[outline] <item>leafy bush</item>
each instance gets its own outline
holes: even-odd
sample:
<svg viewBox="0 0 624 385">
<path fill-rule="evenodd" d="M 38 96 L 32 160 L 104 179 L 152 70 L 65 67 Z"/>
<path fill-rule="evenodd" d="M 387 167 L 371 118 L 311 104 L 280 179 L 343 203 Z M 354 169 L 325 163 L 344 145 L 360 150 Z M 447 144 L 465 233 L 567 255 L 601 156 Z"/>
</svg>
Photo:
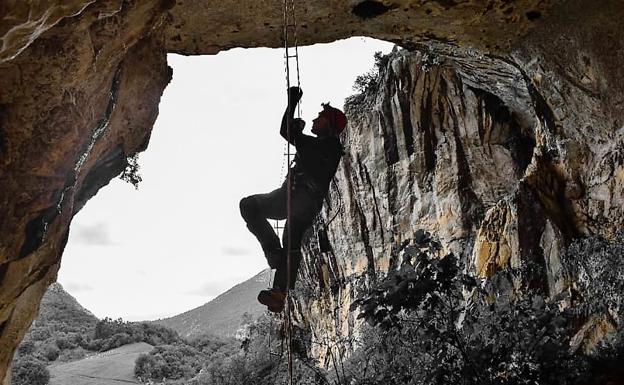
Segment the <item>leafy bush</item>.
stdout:
<svg viewBox="0 0 624 385">
<path fill-rule="evenodd" d="M 41 350 L 40 357 L 48 361 L 54 361 L 59 357 L 60 353 L 60 351 L 56 345 L 52 343 L 47 343 L 49 344 L 44 345 Z"/>
<path fill-rule="evenodd" d="M 234 354 L 240 350 L 240 343 L 236 340 L 232 338 L 224 338 L 209 334 L 205 334 L 192 339 L 189 344 L 204 354 L 211 355 L 219 353 L 226 355 L 230 355 Z"/>
<path fill-rule="evenodd" d="M 17 351 L 17 355 L 19 356 L 23 356 L 30 355 L 34 353 L 36 349 L 36 345 L 34 341 L 30 340 L 24 340 L 18 347 Z"/>
<path fill-rule="evenodd" d="M 565 278 L 570 284 L 574 294 L 572 298 L 574 306 L 578 314 L 591 314 L 602 313 L 609 314 L 618 319 L 624 320 L 624 269 L 622 265 L 622 258 L 624 254 L 624 231 L 620 231 L 611 241 L 599 236 L 593 236 L 578 240 L 569 247 L 562 259 Z"/>
<path fill-rule="evenodd" d="M 133 155 L 126 158 L 126 166 L 125 168 L 119 177 L 122 180 L 133 185 L 138 190 L 139 183 L 143 180 L 139 172 L 140 168 L 138 161 L 139 154 L 137 153 Z"/>
<path fill-rule="evenodd" d="M 189 346 L 188 345 L 168 345 L 158 346 L 150 353 L 141 355 L 137 360 L 135 366 L 135 376 L 143 381 L 152 380 L 160 381 L 165 380 L 189 379 L 195 376 L 201 370 L 205 357 L 201 352 Z"/>
<path fill-rule="evenodd" d="M 613 333 L 607 334 L 603 340 L 598 342 L 591 352 L 592 374 L 595 383 L 624 383 L 624 368 L 622 364 L 624 360 L 624 329 L 621 325 L 624 318 L 624 265 L 621 260 L 624 255 L 624 231 L 620 231 L 610 240 L 595 235 L 575 241 L 567 250 L 561 259 L 563 267 L 563 277 L 570 287 L 570 301 L 571 311 L 575 314 L 578 325 L 597 316 L 602 318 L 612 325 L 616 329 Z"/>
<path fill-rule="evenodd" d="M 13 362 L 12 371 L 12 385 L 47 385 L 50 378 L 49 372 L 43 363 L 31 357 L 26 357 L 24 358 L 20 357 Z"/>
<path fill-rule="evenodd" d="M 376 328 L 369 329 L 362 347 L 346 365 L 351 384 L 562 384 L 573 384 L 582 381 L 589 368 L 588 357 L 568 351 L 576 323 L 575 314 L 572 310 L 559 310 L 559 302 L 550 302 L 527 287 L 517 288 L 510 283 L 518 272 L 499 273 L 485 282 L 461 273 L 454 255 L 441 255 L 440 245 L 425 232 L 419 232 L 417 239 L 402 249 L 403 262 L 398 270 L 392 270 L 387 277 L 355 302 L 353 308 L 360 307 L 360 317 Z"/>
<path fill-rule="evenodd" d="M 240 384 L 255 385 L 269 385 L 286 383 L 288 373 L 287 366 L 286 342 L 282 340 L 282 323 L 278 320 L 266 316 L 262 316 L 249 325 L 249 334 L 240 347 L 230 348 L 224 345 L 215 350 L 207 356 L 206 364 L 203 369 L 195 378 L 188 382 L 189 385 L 236 385 Z M 302 351 L 294 343 L 293 348 L 293 373 L 295 383 L 302 385 L 323 384 L 327 383 L 324 373 L 302 355 Z"/>
<path fill-rule="evenodd" d="M 61 350 L 70 350 L 75 348 L 78 346 L 66 335 L 56 338 L 56 346 Z"/>
<path fill-rule="evenodd" d="M 375 62 L 373 68 L 366 73 L 361 75 L 357 76 L 353 86 L 353 90 L 360 94 L 365 93 L 373 93 L 377 91 L 380 75 L 388 63 L 389 61 L 390 55 L 385 55 L 380 51 L 374 52 L 374 60 Z"/>
<path fill-rule="evenodd" d="M 29 338 L 35 341 L 43 341 L 51 337 L 53 332 L 49 329 L 51 328 L 43 327 L 38 327 L 40 328 L 35 328 L 29 331 Z"/>
<path fill-rule="evenodd" d="M 62 362 L 67 362 L 79 360 L 85 357 L 86 355 L 86 351 L 82 347 L 78 347 L 73 349 L 67 350 L 62 350 L 58 360 Z"/>
</svg>

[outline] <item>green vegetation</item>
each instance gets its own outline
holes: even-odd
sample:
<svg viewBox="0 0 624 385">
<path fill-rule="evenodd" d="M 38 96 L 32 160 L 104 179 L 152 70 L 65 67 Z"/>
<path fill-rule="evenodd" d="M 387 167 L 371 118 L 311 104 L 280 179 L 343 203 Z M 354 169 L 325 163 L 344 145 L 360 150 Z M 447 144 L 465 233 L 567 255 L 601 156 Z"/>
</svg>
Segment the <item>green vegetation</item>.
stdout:
<svg viewBox="0 0 624 385">
<path fill-rule="evenodd" d="M 13 385 L 48 383 L 49 375 L 45 365 L 79 360 L 90 354 L 106 351 L 135 342 L 145 342 L 152 345 L 173 344 L 181 341 L 177 333 L 167 328 L 155 324 L 125 322 L 121 319 L 114 320 L 109 318 L 99 320 L 89 312 L 80 306 L 76 300 L 64 291 L 60 285 L 54 283 L 48 290 L 42 300 L 39 313 L 16 352 L 13 363 Z"/>
<path fill-rule="evenodd" d="M 259 385 L 270 385 L 287 383 L 287 356 L 285 343 L 282 339 L 283 324 L 281 320 L 268 315 L 264 315 L 248 325 L 247 336 L 235 349 L 220 349 L 211 354 L 202 371 L 187 385 L 209 385 L 213 384 L 228 385 L 242 384 Z M 316 363 L 306 358 L 305 350 L 300 343 L 302 339 L 300 335 L 293 339 L 293 372 L 295 383 L 302 385 L 322 384 L 326 383 L 326 375 L 322 370 L 318 369 Z"/>
<path fill-rule="evenodd" d="M 47 385 L 50 378 L 49 372 L 44 363 L 32 357 L 20 357 L 14 361 L 12 368 L 12 385 Z"/>
<path fill-rule="evenodd" d="M 540 267 L 529 263 L 519 269 L 499 273 L 486 281 L 462 274 L 454 255 L 440 255 L 440 246 L 426 233 L 420 231 L 418 238 L 401 250 L 402 264 L 355 302 L 354 307 L 359 307 L 361 316 L 371 325 L 364 334 L 361 346 L 346 363 L 345 375 L 341 382 L 356 385 L 383 384 L 585 384 L 621 381 L 622 375 L 615 363 L 624 357 L 622 331 L 614 333 L 589 354 L 578 348 L 575 339 L 580 327 L 595 316 L 614 314 L 619 320 L 624 315 L 622 305 L 624 270 L 619 260 L 624 250 L 624 237 L 620 234 L 612 243 L 596 237 L 577 241 L 571 246 L 563 259 L 564 272 L 561 277 L 566 279 L 575 292 L 565 291 L 555 298 L 549 298 L 540 290 L 518 282 L 530 282 L 530 277 L 540 272 Z"/>
<path fill-rule="evenodd" d="M 138 190 L 139 184 L 142 180 L 140 173 L 140 166 L 138 162 L 139 153 L 135 153 L 135 154 L 126 158 L 126 167 L 119 176 L 120 179 L 124 181 L 133 185 Z"/>
<path fill-rule="evenodd" d="M 367 385 L 380 384 L 547 385 L 624 383 L 624 332 L 617 322 L 624 318 L 624 269 L 620 260 L 624 252 L 624 232 L 608 240 L 596 236 L 574 241 L 561 258 L 561 270 L 553 279 L 559 282 L 561 293 L 553 297 L 538 282 L 544 282 L 546 268 L 537 262 L 527 262 L 519 268 L 499 272 L 485 280 L 470 275 L 453 254 L 444 254 L 440 243 L 429 233 L 419 230 L 413 238 L 394 249 L 388 274 L 371 283 L 362 280 L 359 297 L 351 306 L 365 322 L 356 340 L 341 341 L 343 349 L 332 357 L 330 372 L 319 369 L 318 363 L 306 357 L 312 340 L 303 330 L 295 329 L 293 340 L 293 374 L 297 384 Z M 93 353 L 140 341 L 156 347 L 147 354 L 144 347 L 135 352 L 136 362 L 133 374 L 141 381 L 152 384 L 182 385 L 237 384 L 266 385 L 286 382 L 288 374 L 283 322 L 280 318 L 266 314 L 254 319 L 247 317 L 244 321 L 246 327 L 243 341 L 204 335 L 188 342 L 166 327 L 143 323 L 131 323 L 108 318 L 98 321 L 67 301 L 42 311 L 48 325 L 37 321 L 17 351 L 13 367 L 13 385 L 46 385 L 50 376 L 45 366 L 51 362 L 74 360 Z M 57 319 L 49 309 L 61 309 L 74 315 L 61 314 Z M 354 348 L 350 356 L 342 354 Z"/>
<path fill-rule="evenodd" d="M 453 254 L 443 254 L 440 244 L 428 233 L 419 230 L 413 240 L 406 242 L 396 250 L 389 273 L 363 292 L 351 307 L 366 321 L 358 341 L 347 341 L 355 350 L 348 359 L 339 353 L 332 359 L 329 373 L 319 369 L 317 363 L 307 358 L 309 339 L 301 330 L 297 331 L 293 342 L 294 374 L 297 384 L 367 385 L 381 384 L 400 385 L 407 384 L 564 385 L 604 383 L 622 380 L 617 363 L 622 361 L 624 349 L 621 331 L 610 334 L 589 353 L 579 341 L 579 331 L 592 317 L 612 314 L 614 318 L 623 319 L 622 296 L 624 285 L 624 268 L 618 263 L 624 249 L 624 237 L 620 235 L 610 242 L 596 237 L 575 241 L 562 258 L 563 269 L 559 277 L 575 290 L 564 290 L 562 295 L 551 298 L 531 278 L 545 273 L 537 263 L 527 263 L 520 268 L 500 272 L 486 280 L 466 274 Z M 171 346 L 160 347 L 137 361 L 136 374 L 145 380 L 176 385 L 241 384 L 267 385 L 287 381 L 286 354 L 279 320 L 264 316 L 249 323 L 247 337 L 240 343 L 206 337 L 185 347 Z M 599 300 L 586 300 L 588 295 Z"/>
<path fill-rule="evenodd" d="M 280 333 L 282 321 L 266 314 L 247 324 L 247 336 L 242 342 L 232 339 L 225 339 L 209 335 L 205 335 L 189 342 L 157 347 L 148 354 L 143 355 L 137 360 L 135 371 L 137 378 L 157 384 L 161 383 L 171 385 L 210 385 L 214 384 L 227 385 L 249 384 L 256 385 L 271 385 L 277 383 L 285 383 L 287 376 L 287 355 Z M 296 351 L 294 361 L 294 374 L 299 385 L 326 383 L 324 373 L 305 357 L 304 350 L 294 344 Z"/>
<path fill-rule="evenodd" d="M 135 376 L 141 380 L 176 380 L 193 378 L 201 369 L 204 361 L 207 357 L 197 350 L 189 346 L 179 344 L 177 345 L 169 345 L 157 346 L 153 351 L 148 354 L 141 355 L 137 360 L 135 366 Z"/>
<path fill-rule="evenodd" d="M 390 59 L 390 54 L 384 55 L 380 50 L 374 53 L 374 64 L 373 68 L 364 74 L 357 76 L 352 89 L 359 94 L 369 93 L 373 93 L 377 91 L 380 77 L 388 64 Z"/>
<path fill-rule="evenodd" d="M 97 323 L 92 340 L 86 344 L 90 351 L 106 351 L 128 344 L 138 342 L 145 342 L 152 345 L 171 344 L 183 341 L 176 332 L 165 327 L 150 323 L 142 322 L 136 323 L 126 322 L 121 319 L 114 320 L 107 317 Z"/>
<path fill-rule="evenodd" d="M 90 321 L 79 327 L 72 328 L 70 324 L 66 329 L 62 320 L 50 320 L 46 323 L 39 319 L 31 328 L 18 348 L 17 357 L 31 357 L 44 363 L 73 361 L 84 357 L 89 353 L 107 351 L 125 345 L 137 342 L 145 342 L 152 345 L 170 344 L 182 341 L 176 332 L 164 327 L 148 323 L 136 323 L 126 322 L 121 319 L 114 320 L 109 317 L 94 323 Z"/>
<path fill-rule="evenodd" d="M 369 96 L 374 98 L 379 88 L 380 83 L 391 59 L 395 55 L 396 51 L 386 55 L 379 51 L 374 54 L 374 60 L 375 62 L 372 69 L 365 73 L 356 77 L 354 82 L 353 89 L 356 93 L 345 100 L 344 108 L 348 116 L 352 117 L 360 113 L 362 109 L 367 107 L 366 101 Z"/>
</svg>

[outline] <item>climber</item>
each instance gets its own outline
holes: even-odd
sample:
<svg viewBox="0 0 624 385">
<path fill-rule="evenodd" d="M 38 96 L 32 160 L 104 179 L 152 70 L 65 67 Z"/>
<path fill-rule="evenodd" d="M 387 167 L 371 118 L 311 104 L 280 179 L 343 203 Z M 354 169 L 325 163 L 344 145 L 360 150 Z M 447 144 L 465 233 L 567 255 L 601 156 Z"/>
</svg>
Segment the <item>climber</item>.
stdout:
<svg viewBox="0 0 624 385">
<path fill-rule="evenodd" d="M 290 87 L 288 91 L 289 95 L 289 102 L 282 119 L 280 131 L 281 136 L 295 146 L 297 152 L 294 159 L 294 165 L 289 169 L 287 177 L 281 187 L 269 193 L 249 196 L 240 200 L 240 210 L 249 230 L 256 236 L 263 250 L 269 266 L 276 270 L 272 289 L 262 290 L 258 296 L 258 301 L 267 306 L 270 311 L 278 313 L 283 311 L 287 287 L 294 288 L 301 259 L 301 244 L 303 233 L 309 228 L 320 209 L 343 152 L 343 148 L 338 137 L 347 124 L 347 119 L 341 111 L 326 104 L 322 105 L 323 109 L 314 120 L 311 131 L 316 137 L 310 136 L 302 133 L 305 123 L 302 119 L 294 118 L 295 109 L 302 96 L 302 90 L 298 87 Z M 283 231 L 282 244 L 267 219 L 288 219 L 287 210 L 288 177 L 291 185 L 290 217 L 285 226 L 286 230 L 290 225 L 290 246 L 288 242 L 288 230 Z M 287 250 L 291 252 L 290 286 L 288 285 Z"/>
</svg>

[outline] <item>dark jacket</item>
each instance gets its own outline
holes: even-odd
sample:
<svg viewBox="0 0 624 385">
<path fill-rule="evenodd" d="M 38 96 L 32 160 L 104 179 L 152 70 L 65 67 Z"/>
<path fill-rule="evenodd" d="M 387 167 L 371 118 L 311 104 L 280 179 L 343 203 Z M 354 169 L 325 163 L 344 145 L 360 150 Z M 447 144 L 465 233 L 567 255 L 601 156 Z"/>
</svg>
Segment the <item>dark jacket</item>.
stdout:
<svg viewBox="0 0 624 385">
<path fill-rule="evenodd" d="M 295 146 L 297 153 L 294 159 L 294 165 L 289 169 L 289 173 L 292 177 L 292 185 L 293 189 L 304 188 L 309 192 L 318 200 L 322 201 L 326 196 L 331 180 L 335 174 L 340 160 L 343 154 L 343 147 L 338 138 L 333 136 L 327 137 L 315 137 L 304 134 L 293 127 L 291 128 L 287 127 L 288 119 L 292 119 L 294 108 L 289 108 L 285 113 L 281 123 L 280 133 L 288 142 Z M 290 138 L 287 132 L 290 130 Z M 288 179 L 284 183 L 284 187 L 287 183 Z M 291 121 L 291 126 L 294 126 Z"/>
<path fill-rule="evenodd" d="M 331 137 L 319 138 L 299 133 L 294 138 L 294 143 L 297 153 L 294 159 L 294 165 L 290 168 L 289 173 L 293 178 L 294 188 L 304 187 L 314 194 L 312 195 L 320 200 L 326 196 L 331 180 L 335 174 L 340 160 L 343 154 L 343 148 L 338 137 Z"/>
</svg>

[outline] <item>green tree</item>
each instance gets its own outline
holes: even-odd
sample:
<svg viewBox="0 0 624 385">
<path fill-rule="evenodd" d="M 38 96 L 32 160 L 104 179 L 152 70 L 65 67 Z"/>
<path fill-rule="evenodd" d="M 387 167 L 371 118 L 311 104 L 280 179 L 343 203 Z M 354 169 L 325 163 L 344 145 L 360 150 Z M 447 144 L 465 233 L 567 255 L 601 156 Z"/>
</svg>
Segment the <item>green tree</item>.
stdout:
<svg viewBox="0 0 624 385">
<path fill-rule="evenodd" d="M 47 385 L 49 381 L 50 377 L 49 371 L 43 363 L 31 357 L 20 357 L 13 362 L 12 371 L 12 385 Z"/>
</svg>

